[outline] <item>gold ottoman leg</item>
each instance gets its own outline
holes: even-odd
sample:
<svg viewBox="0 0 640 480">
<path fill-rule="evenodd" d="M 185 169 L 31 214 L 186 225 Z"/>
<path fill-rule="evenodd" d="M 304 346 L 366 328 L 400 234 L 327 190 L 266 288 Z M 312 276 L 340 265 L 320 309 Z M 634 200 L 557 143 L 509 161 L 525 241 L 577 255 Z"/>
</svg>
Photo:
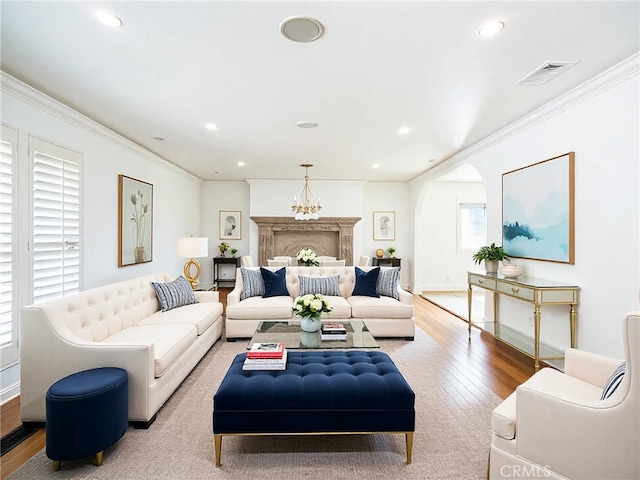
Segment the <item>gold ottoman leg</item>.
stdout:
<svg viewBox="0 0 640 480">
<path fill-rule="evenodd" d="M 103 457 L 104 451 L 99 451 L 101 452 L 96 453 L 94 462 L 96 466 L 101 466 L 103 462 Z"/>
<path fill-rule="evenodd" d="M 413 440 L 414 432 L 407 432 L 406 435 L 406 444 L 407 460 L 407 464 L 411 464 L 412 462 L 412 454 Z"/>
<path fill-rule="evenodd" d="M 61 461 L 55 460 L 53 462 L 53 470 L 56 471 L 60 470 L 61 466 Z"/>
<path fill-rule="evenodd" d="M 215 466 L 219 468 L 222 464 L 221 463 L 221 455 L 222 439 L 222 435 L 218 434 L 214 434 L 214 439 L 215 461 Z"/>
</svg>

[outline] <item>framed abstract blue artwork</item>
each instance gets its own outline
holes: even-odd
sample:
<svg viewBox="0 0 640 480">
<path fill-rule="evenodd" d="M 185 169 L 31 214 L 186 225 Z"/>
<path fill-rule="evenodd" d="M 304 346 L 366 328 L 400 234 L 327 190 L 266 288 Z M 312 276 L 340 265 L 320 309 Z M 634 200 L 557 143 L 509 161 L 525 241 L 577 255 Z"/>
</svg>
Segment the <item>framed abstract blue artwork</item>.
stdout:
<svg viewBox="0 0 640 480">
<path fill-rule="evenodd" d="M 502 227 L 503 247 L 508 256 L 571 264 L 574 264 L 574 151 L 502 174 Z"/>
</svg>

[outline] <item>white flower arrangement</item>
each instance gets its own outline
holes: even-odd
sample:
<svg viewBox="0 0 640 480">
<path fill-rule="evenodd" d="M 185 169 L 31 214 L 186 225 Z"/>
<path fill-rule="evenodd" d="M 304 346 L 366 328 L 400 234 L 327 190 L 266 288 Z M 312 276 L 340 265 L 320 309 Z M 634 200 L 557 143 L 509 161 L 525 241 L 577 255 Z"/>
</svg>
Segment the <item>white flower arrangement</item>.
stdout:
<svg viewBox="0 0 640 480">
<path fill-rule="evenodd" d="M 299 296 L 295 300 L 293 306 L 293 313 L 300 316 L 309 316 L 318 315 L 322 313 L 329 313 L 334 309 L 328 302 L 322 294 L 308 294 L 307 295 Z"/>
<path fill-rule="evenodd" d="M 296 257 L 298 262 L 304 264 L 308 266 L 319 266 L 319 261 L 317 260 L 315 252 L 311 249 L 303 249 L 298 252 Z"/>
</svg>

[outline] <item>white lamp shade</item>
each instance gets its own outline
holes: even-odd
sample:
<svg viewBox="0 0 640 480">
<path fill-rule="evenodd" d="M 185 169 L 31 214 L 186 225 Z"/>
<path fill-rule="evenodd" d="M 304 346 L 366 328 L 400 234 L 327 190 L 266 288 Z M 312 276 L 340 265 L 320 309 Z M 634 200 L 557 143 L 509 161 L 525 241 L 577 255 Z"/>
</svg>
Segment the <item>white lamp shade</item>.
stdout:
<svg viewBox="0 0 640 480">
<path fill-rule="evenodd" d="M 176 245 L 176 256 L 183 258 L 191 258 L 204 257 L 208 256 L 208 237 L 186 237 L 184 238 L 178 238 Z"/>
</svg>

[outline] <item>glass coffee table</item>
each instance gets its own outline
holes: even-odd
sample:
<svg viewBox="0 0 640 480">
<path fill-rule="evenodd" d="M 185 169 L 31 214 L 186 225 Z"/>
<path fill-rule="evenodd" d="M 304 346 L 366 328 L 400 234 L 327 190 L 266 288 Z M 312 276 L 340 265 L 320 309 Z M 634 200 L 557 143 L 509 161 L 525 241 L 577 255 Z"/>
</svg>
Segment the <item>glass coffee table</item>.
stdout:
<svg viewBox="0 0 640 480">
<path fill-rule="evenodd" d="M 368 330 L 363 321 L 357 320 L 334 320 L 332 321 L 342 323 L 347 331 L 347 340 L 321 340 L 320 331 L 311 333 L 302 331 L 299 319 L 289 321 L 261 321 L 247 346 L 249 350 L 254 343 L 272 343 L 283 342 L 286 349 L 327 349 L 380 348 L 372 334 Z"/>
</svg>

